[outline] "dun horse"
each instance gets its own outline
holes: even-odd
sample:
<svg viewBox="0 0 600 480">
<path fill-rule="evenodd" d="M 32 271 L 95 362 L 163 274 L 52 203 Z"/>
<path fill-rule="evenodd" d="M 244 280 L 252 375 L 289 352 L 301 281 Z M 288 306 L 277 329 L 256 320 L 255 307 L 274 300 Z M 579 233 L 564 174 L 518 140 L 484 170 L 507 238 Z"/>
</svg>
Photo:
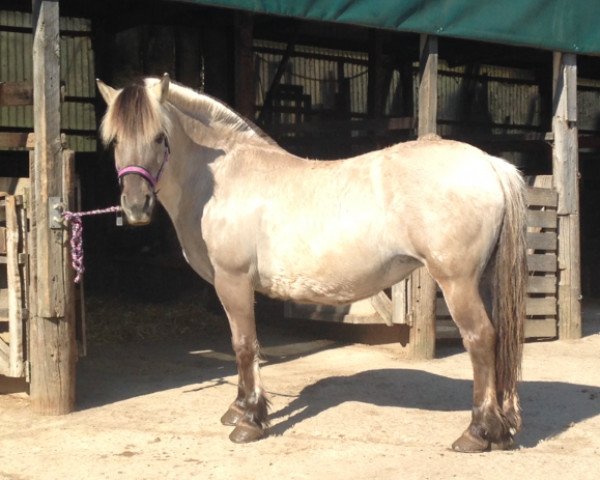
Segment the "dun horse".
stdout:
<svg viewBox="0 0 600 480">
<path fill-rule="evenodd" d="M 283 150 L 262 131 L 217 100 L 171 82 L 166 74 L 162 79 L 147 79 L 145 83 L 116 90 L 98 81 L 99 90 L 109 106 L 100 129 L 103 142 L 114 145 L 115 162 L 122 188 L 121 205 L 130 225 L 149 223 L 156 200 L 162 203 L 173 222 L 187 262 L 202 277 L 213 284 L 229 319 L 239 375 L 237 396 L 220 421 L 234 427 L 230 439 L 239 443 L 257 440 L 266 434 L 268 402 L 260 379 L 254 311 L 254 291 L 273 297 L 306 303 L 343 304 L 369 297 L 401 280 L 423 264 L 441 288 L 473 364 L 474 377 L 472 421 L 452 446 L 456 451 L 483 452 L 495 444 L 507 449 L 522 424 L 516 386 L 520 369 L 524 306 L 525 265 L 523 180 L 514 167 L 467 144 L 432 137 L 401 144 L 337 162 L 301 159 Z M 488 317 L 478 289 L 484 271 L 490 270 L 494 293 L 492 320 Z"/>
</svg>

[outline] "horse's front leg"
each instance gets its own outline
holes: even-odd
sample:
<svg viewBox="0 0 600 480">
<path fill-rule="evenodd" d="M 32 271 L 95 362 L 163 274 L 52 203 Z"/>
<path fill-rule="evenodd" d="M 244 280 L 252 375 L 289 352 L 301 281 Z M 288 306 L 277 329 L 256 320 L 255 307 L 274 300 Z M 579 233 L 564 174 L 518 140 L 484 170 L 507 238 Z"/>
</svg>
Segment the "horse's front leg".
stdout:
<svg viewBox="0 0 600 480">
<path fill-rule="evenodd" d="M 215 276 L 215 288 L 227 314 L 232 334 L 232 344 L 236 357 L 238 372 L 238 395 L 221 419 L 222 424 L 236 426 L 230 435 L 231 440 L 236 443 L 245 443 L 257 440 L 264 436 L 267 421 L 268 403 L 261 383 L 259 371 L 259 353 L 254 314 L 254 292 L 250 279 L 245 275 L 238 275 L 216 271 Z"/>
</svg>

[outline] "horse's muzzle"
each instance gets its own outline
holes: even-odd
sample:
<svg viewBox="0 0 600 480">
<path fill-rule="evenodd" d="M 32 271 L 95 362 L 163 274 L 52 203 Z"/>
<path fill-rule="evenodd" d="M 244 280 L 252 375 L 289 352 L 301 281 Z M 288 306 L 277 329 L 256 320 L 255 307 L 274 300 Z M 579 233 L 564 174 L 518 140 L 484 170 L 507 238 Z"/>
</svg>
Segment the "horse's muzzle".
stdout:
<svg viewBox="0 0 600 480">
<path fill-rule="evenodd" d="M 139 198 L 133 198 L 129 197 L 125 194 L 121 194 L 121 206 L 124 214 L 129 225 L 138 226 L 147 225 L 151 220 L 155 202 L 155 196 L 151 194 L 140 195 Z"/>
</svg>

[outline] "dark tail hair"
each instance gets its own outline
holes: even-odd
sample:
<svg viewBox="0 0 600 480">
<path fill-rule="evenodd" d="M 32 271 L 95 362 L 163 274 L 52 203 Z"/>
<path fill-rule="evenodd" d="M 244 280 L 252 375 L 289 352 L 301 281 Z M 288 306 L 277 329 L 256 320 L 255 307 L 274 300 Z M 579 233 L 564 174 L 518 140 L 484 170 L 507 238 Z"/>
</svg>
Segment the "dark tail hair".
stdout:
<svg viewBox="0 0 600 480">
<path fill-rule="evenodd" d="M 511 165 L 503 161 L 494 159 L 492 163 L 503 189 L 505 200 L 505 213 L 499 236 L 496 252 L 493 280 L 493 289 L 494 293 L 492 313 L 492 320 L 496 330 L 496 382 L 499 402 L 514 434 L 521 426 L 521 418 L 517 390 L 517 383 L 520 377 L 524 328 L 527 273 L 526 254 L 526 215 L 525 186 L 521 174 Z"/>
</svg>

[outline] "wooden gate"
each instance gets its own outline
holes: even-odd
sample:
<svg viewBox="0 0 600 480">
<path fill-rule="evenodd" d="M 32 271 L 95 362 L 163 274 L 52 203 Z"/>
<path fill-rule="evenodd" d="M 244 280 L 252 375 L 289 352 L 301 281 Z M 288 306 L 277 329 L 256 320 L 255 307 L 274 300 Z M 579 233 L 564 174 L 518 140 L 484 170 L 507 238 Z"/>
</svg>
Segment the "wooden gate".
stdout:
<svg viewBox="0 0 600 480">
<path fill-rule="evenodd" d="M 26 363 L 27 355 L 26 326 L 28 315 L 28 255 L 27 251 L 28 235 L 28 223 L 26 206 L 27 190 L 28 183 L 27 179 L 10 179 L 0 178 L 0 374 L 10 377 L 27 377 Z"/>
</svg>

